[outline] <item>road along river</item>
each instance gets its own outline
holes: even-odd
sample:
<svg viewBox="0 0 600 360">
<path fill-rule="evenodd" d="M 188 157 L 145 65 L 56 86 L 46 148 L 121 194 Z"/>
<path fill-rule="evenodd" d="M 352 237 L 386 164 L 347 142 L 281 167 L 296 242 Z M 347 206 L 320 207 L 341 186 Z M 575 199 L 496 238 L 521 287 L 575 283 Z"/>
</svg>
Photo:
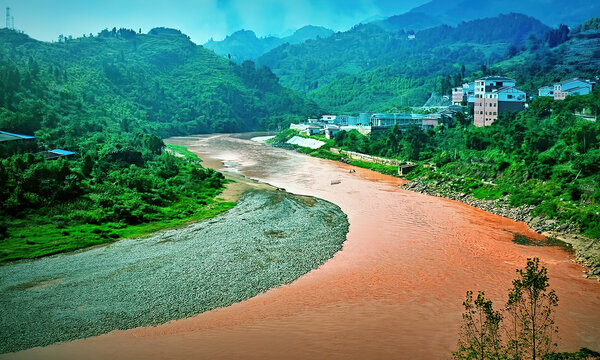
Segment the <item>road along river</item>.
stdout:
<svg viewBox="0 0 600 360">
<path fill-rule="evenodd" d="M 172 139 L 168 142 L 186 145 L 204 160 L 204 166 L 237 172 L 295 193 L 319 197 L 337 204 L 348 216 L 350 227 L 343 249 L 322 266 L 288 285 L 273 289 L 246 301 L 160 326 L 113 332 L 101 336 L 8 355 L 13 358 L 26 358 L 197 359 L 446 359 L 456 346 L 462 311 L 461 304 L 466 290 L 485 290 L 499 308 L 505 302 L 516 268 L 524 267 L 527 257 L 539 257 L 548 270 L 551 282 L 560 299 L 556 320 L 559 327 L 561 349 L 574 350 L 583 346 L 600 349 L 600 282 L 582 278 L 582 267 L 572 262 L 572 256 L 557 248 L 520 246 L 511 242 L 515 233 L 536 237 L 525 224 L 491 214 L 458 202 L 419 194 L 397 188 L 403 180 L 347 165 L 270 147 L 247 140 L 240 136 L 215 135 Z"/>
</svg>

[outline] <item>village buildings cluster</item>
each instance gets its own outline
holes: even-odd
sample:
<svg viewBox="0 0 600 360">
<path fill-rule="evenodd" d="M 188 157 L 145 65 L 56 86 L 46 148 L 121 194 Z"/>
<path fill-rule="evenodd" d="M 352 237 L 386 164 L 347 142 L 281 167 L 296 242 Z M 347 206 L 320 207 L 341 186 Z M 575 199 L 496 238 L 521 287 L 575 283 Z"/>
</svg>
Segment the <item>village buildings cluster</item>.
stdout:
<svg viewBox="0 0 600 360">
<path fill-rule="evenodd" d="M 508 111 L 519 111 L 525 108 L 527 97 L 525 92 L 517 88 L 515 80 L 504 76 L 490 76 L 478 79 L 474 82 L 464 84 L 462 87 L 457 87 L 452 90 L 452 100 L 454 105 L 463 104 L 474 107 L 473 122 L 475 126 L 488 126 L 498 119 L 499 114 Z"/>
<path fill-rule="evenodd" d="M 437 108 L 437 112 L 430 114 L 408 113 L 362 113 L 357 116 L 341 115 L 325 115 L 318 119 L 309 119 L 303 124 L 291 124 L 289 128 L 297 130 L 307 135 L 313 135 L 324 134 L 328 139 L 332 139 L 338 132 L 351 130 L 355 129 L 364 134 L 379 130 L 383 130 L 397 126 L 404 129 L 412 125 L 418 126 L 425 130 L 434 128 L 439 125 L 448 126 L 449 121 L 456 113 L 463 112 L 465 106 L 473 108 L 473 125 L 478 126 L 488 126 L 498 119 L 499 115 L 508 111 L 519 111 L 525 109 L 527 105 L 527 94 L 516 87 L 516 80 L 503 76 L 487 76 L 452 89 L 452 105 Z M 592 92 L 593 82 L 578 78 L 574 78 L 557 83 L 552 87 L 548 86 L 538 89 L 538 96 L 545 96 L 552 97 L 556 100 L 563 100 L 568 96 L 585 95 Z"/>
<path fill-rule="evenodd" d="M 526 107 L 527 99 L 527 94 L 516 87 L 516 80 L 502 76 L 489 76 L 475 80 L 474 82 L 466 83 L 461 87 L 457 87 L 452 90 L 452 101 L 454 105 L 466 105 L 474 108 L 473 122 L 475 126 L 488 126 L 498 119 L 499 115 L 508 111 L 518 111 L 522 110 Z M 568 96 L 585 95 L 592 92 L 593 84 L 591 81 L 577 78 L 574 78 L 557 83 L 552 87 L 548 86 L 538 89 L 538 96 L 545 96 L 552 97 L 556 100 L 563 100 Z"/>
<path fill-rule="evenodd" d="M 552 86 L 547 86 L 543 87 L 538 90 L 538 96 L 543 97 L 551 97 L 557 100 L 564 100 L 567 96 L 586 95 L 592 92 L 593 87 L 593 83 L 588 80 L 577 78 L 573 78 L 560 82 L 556 83 Z"/>
<path fill-rule="evenodd" d="M 439 125 L 447 125 L 450 119 L 458 112 L 462 112 L 462 106 L 452 106 L 444 107 L 435 113 L 429 114 L 405 113 L 362 113 L 357 116 L 341 115 L 325 115 L 318 119 L 308 119 L 307 122 L 300 124 L 291 124 L 289 128 L 297 130 L 306 135 L 315 135 L 324 134 L 326 138 L 331 139 L 340 131 L 345 131 L 356 130 L 365 135 L 375 131 L 388 129 L 397 126 L 404 129 L 412 125 L 420 126 L 423 130 L 432 129 Z"/>
</svg>

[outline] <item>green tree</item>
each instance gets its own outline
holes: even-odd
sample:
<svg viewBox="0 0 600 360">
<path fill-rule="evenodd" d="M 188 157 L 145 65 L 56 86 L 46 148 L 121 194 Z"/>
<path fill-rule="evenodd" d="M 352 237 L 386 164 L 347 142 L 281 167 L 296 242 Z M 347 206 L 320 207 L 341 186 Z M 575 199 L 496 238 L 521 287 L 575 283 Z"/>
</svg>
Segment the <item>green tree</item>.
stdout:
<svg viewBox="0 0 600 360">
<path fill-rule="evenodd" d="M 453 353 L 453 359 L 476 359 L 481 360 L 490 359 L 502 359 L 504 352 L 500 332 L 500 327 L 503 317 L 500 311 L 494 310 L 492 301 L 485 298 L 484 292 L 478 292 L 477 298 L 473 301 L 473 291 L 467 291 L 465 300 L 463 304 L 465 311 L 462 316 L 463 320 L 461 335 L 459 342 L 459 350 Z"/>
<path fill-rule="evenodd" d="M 554 322 L 554 311 L 558 303 L 558 297 L 553 289 L 548 289 L 549 283 L 546 268 L 539 265 L 539 258 L 527 259 L 526 268 L 517 270 L 518 278 L 513 281 L 513 287 L 510 291 L 506 307 L 510 322 L 507 333 L 509 342 L 508 347 L 509 354 L 512 359 L 530 359 L 534 360 L 541 359 L 552 350 L 556 345 L 554 338 L 558 330 Z"/>
</svg>

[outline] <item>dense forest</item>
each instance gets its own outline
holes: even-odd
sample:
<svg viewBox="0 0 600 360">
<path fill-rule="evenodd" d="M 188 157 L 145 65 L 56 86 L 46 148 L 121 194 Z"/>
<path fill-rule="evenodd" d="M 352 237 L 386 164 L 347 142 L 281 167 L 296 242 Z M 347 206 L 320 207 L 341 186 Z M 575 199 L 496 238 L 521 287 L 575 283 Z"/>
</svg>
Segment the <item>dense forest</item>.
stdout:
<svg viewBox="0 0 600 360">
<path fill-rule="evenodd" d="M 5 96 L 15 97 L 19 86 L 28 86 L 28 74 L 32 74 L 45 84 L 46 92 L 34 96 L 72 97 L 82 108 L 102 111 L 103 115 L 121 121 L 125 129 L 138 128 L 163 136 L 196 133 L 241 131 L 258 128 L 277 127 L 277 123 L 286 117 L 311 114 L 315 107 L 305 102 L 299 95 L 279 85 L 277 77 L 267 68 L 256 69 L 252 62 L 237 65 L 195 44 L 177 30 L 159 28 L 151 30 L 149 34 L 138 34 L 131 30 L 104 30 L 97 35 L 53 43 L 38 42 L 25 35 L 8 30 L 0 30 L 0 59 L 7 72 L 14 73 L 19 78 L 7 85 Z M 0 127 L 24 133 L 32 131 L 31 121 L 18 121 L 3 116 Z M 33 117 L 34 111 L 22 109 L 21 113 Z M 18 106 L 26 104 L 15 99 L 8 99 Z M 41 121 L 38 116 L 33 123 Z"/>
<path fill-rule="evenodd" d="M 174 149 L 167 150 L 160 138 L 172 135 L 249 130 L 259 128 L 276 128 L 280 122 L 309 114 L 315 109 L 295 93 L 280 86 L 277 77 L 267 68 L 257 69 L 252 62 L 236 65 L 194 44 L 177 30 L 154 29 L 147 35 L 124 29 L 107 31 L 77 39 L 62 38 L 56 43 L 38 42 L 21 33 L 3 28 L 0 37 L 0 130 L 37 136 L 35 140 L 1 143 L 0 148 L 0 196 L 2 220 L 0 224 L 0 262 L 69 250 L 139 234 L 155 229 L 209 216 L 229 208 L 231 204 L 213 201 L 225 182 L 219 173 L 202 168 L 194 157 L 177 155 Z M 76 152 L 74 156 L 53 161 L 45 161 L 43 152 L 57 148 Z"/>
<path fill-rule="evenodd" d="M 272 50 L 259 58 L 258 63 L 269 67 L 280 77 L 282 84 L 298 91 L 307 93 L 309 98 L 331 112 L 348 112 L 352 113 L 385 111 L 404 106 L 422 106 L 436 88 L 441 78 L 450 73 L 463 72 L 469 74 L 485 64 L 489 65 L 506 58 L 508 47 L 524 45 L 529 35 L 542 39 L 549 28 L 535 19 L 519 14 L 508 14 L 492 18 L 470 21 L 454 27 L 444 25 L 416 32 L 414 39 L 409 38 L 410 33 L 403 30 L 387 31 L 375 24 L 358 25 L 346 32 L 337 33 L 328 38 L 308 41 L 297 45 L 284 45 Z"/>
</svg>

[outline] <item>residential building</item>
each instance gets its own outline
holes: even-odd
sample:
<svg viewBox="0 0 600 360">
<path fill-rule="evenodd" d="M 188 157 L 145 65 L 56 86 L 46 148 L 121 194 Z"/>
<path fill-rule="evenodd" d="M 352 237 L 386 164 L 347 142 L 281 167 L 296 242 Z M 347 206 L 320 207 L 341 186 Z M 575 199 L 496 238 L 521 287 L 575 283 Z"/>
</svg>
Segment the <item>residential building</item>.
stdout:
<svg viewBox="0 0 600 360">
<path fill-rule="evenodd" d="M 550 86 L 545 86 L 543 87 L 538 89 L 538 96 L 541 97 L 554 97 L 554 87 Z"/>
<path fill-rule="evenodd" d="M 302 132 L 305 133 L 307 135 L 317 135 L 321 134 L 322 128 L 319 126 L 314 125 L 310 125 Z"/>
<path fill-rule="evenodd" d="M 584 95 L 588 94 L 592 92 L 592 83 L 588 80 L 576 78 L 573 78 L 554 84 L 554 100 L 564 100 L 567 96 Z"/>
<path fill-rule="evenodd" d="M 423 130 L 433 129 L 438 125 L 443 123 L 443 117 L 440 113 L 436 113 L 434 114 L 429 114 L 425 116 L 421 119 L 421 126 Z"/>
<path fill-rule="evenodd" d="M 466 97 L 467 103 L 468 106 L 472 107 L 474 106 L 475 92 L 475 82 L 471 82 L 463 84 L 463 92 L 466 93 Z"/>
<path fill-rule="evenodd" d="M 325 129 L 325 135 L 327 139 L 333 139 L 337 133 L 339 133 L 341 130 L 339 126 L 335 125 L 328 125 Z"/>
<path fill-rule="evenodd" d="M 457 87 L 452 89 L 452 104 L 455 105 L 461 105 L 465 98 L 463 90 L 463 89 L 462 85 L 461 87 Z"/>
<path fill-rule="evenodd" d="M 465 101 L 468 106 L 473 106 L 474 102 L 475 85 L 474 81 L 469 83 L 465 83 L 461 86 L 452 89 L 452 105 L 462 105 Z"/>
<path fill-rule="evenodd" d="M 345 119 L 347 123 L 347 116 L 341 115 L 323 115 L 320 120 L 322 123 L 327 124 L 341 125 Z"/>
<path fill-rule="evenodd" d="M 378 114 L 373 114 L 370 119 L 370 124 L 372 127 L 387 128 L 393 127 L 395 125 L 402 127 L 406 127 L 410 125 L 421 125 L 421 119 L 426 115 L 422 114 L 403 113 L 399 113 L 389 114 L 380 113 Z"/>
<path fill-rule="evenodd" d="M 526 93 L 516 88 L 516 84 L 515 80 L 507 77 L 499 76 L 489 76 L 475 81 L 474 100 L 474 126 L 487 126 L 492 124 L 502 112 L 509 111 L 516 111 L 524 109 L 526 100 Z"/>
</svg>

